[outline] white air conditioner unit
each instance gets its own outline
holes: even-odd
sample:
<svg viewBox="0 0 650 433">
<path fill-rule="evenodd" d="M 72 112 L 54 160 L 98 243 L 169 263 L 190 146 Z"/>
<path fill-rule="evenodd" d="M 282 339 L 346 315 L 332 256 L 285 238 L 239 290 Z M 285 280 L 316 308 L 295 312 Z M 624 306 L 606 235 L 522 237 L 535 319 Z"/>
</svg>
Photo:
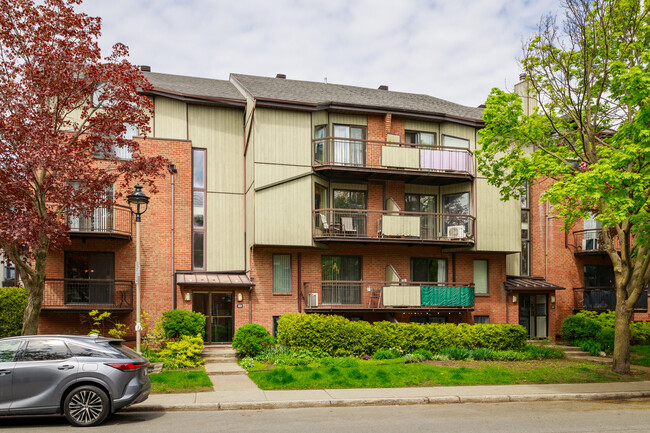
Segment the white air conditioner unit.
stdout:
<svg viewBox="0 0 650 433">
<path fill-rule="evenodd" d="M 452 238 L 465 238 L 465 226 L 461 225 L 459 226 L 448 226 L 447 231 L 447 237 Z"/>
<path fill-rule="evenodd" d="M 598 241 L 597 237 L 593 239 L 583 239 L 582 242 L 582 251 L 594 251 L 599 249 Z"/>
<path fill-rule="evenodd" d="M 307 299 L 307 303 L 308 307 L 318 307 L 318 293 L 309 293 Z"/>
</svg>

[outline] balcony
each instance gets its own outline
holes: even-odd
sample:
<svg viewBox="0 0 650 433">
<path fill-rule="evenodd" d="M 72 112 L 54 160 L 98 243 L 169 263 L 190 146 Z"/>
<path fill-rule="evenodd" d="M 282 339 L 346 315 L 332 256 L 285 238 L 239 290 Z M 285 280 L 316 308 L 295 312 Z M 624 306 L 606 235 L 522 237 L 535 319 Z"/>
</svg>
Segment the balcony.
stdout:
<svg viewBox="0 0 650 433">
<path fill-rule="evenodd" d="M 128 312 L 133 310 L 133 282 L 108 279 L 46 279 L 42 309 L 47 310 L 70 311 L 85 311 L 94 309 L 112 311 L 123 311 Z"/>
<path fill-rule="evenodd" d="M 575 247 L 574 255 L 590 255 L 607 254 L 602 234 L 602 229 L 598 228 L 592 229 L 578 230 L 573 232 L 574 242 L 573 246 Z M 614 242 L 615 247 L 620 250 L 620 248 L 617 237 Z"/>
<path fill-rule="evenodd" d="M 313 169 L 324 174 L 333 174 L 343 178 L 353 179 L 379 179 L 400 180 L 418 183 L 443 185 L 470 180 L 474 178 L 474 164 L 472 152 L 467 149 L 447 147 L 443 148 L 427 145 L 384 142 L 343 138 L 326 137 L 313 140 L 312 153 Z"/>
<path fill-rule="evenodd" d="M 612 310 L 616 310 L 616 290 L 611 287 L 593 287 L 591 288 L 578 288 L 574 289 L 575 307 L 576 310 L 593 310 L 597 311 Z M 644 290 L 636 303 L 634 307 L 635 311 L 648 311 L 648 290 Z"/>
<path fill-rule="evenodd" d="M 474 306 L 474 284 L 451 283 L 411 283 L 407 285 L 397 285 L 393 282 L 342 281 L 305 282 L 302 294 L 305 311 L 313 312 L 326 311 L 394 311 L 417 310 L 472 310 Z"/>
<path fill-rule="evenodd" d="M 116 205 L 111 208 L 99 208 L 92 211 L 88 214 L 80 216 L 67 216 L 67 222 L 70 227 L 69 233 L 71 237 L 86 237 L 113 238 L 129 240 L 132 238 L 132 213 L 129 207 L 120 205 Z"/>
<path fill-rule="evenodd" d="M 320 209 L 314 211 L 313 239 L 323 242 L 332 241 L 345 241 L 420 244 L 426 244 L 472 246 L 474 242 L 475 218 L 470 215 L 377 210 L 331 209 Z"/>
</svg>

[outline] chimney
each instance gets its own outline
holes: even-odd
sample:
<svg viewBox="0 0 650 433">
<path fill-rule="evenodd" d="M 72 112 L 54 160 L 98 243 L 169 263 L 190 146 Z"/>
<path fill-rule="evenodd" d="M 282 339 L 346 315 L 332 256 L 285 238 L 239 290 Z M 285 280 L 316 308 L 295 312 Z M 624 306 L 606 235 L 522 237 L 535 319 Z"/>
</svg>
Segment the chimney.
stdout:
<svg viewBox="0 0 650 433">
<path fill-rule="evenodd" d="M 141 65 L 140 68 L 142 72 L 151 72 L 151 66 L 147 65 Z"/>
<path fill-rule="evenodd" d="M 522 73 L 519 77 L 521 81 L 514 86 L 514 92 L 519 95 L 522 100 L 522 106 L 525 115 L 530 115 L 537 106 L 537 101 L 533 90 L 530 82 L 526 73 Z"/>
<path fill-rule="evenodd" d="M 385 91 L 389 90 L 388 86 L 386 85 L 381 85 L 377 88 L 380 90 L 387 90 Z"/>
<path fill-rule="evenodd" d="M 278 74 L 277 73 L 276 78 L 281 79 L 286 79 L 286 74 Z"/>
</svg>

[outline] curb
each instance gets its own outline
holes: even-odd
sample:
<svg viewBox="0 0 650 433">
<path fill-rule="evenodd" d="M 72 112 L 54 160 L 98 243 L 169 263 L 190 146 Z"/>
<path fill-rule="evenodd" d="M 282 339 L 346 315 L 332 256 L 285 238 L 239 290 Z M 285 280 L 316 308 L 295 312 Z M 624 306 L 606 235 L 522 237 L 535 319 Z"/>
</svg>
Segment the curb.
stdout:
<svg viewBox="0 0 650 433">
<path fill-rule="evenodd" d="M 525 394 L 503 395 L 467 396 L 452 396 L 389 398 L 342 399 L 330 400 L 297 400 L 206 403 L 171 405 L 152 405 L 140 404 L 123 409 L 124 412 L 148 412 L 197 411 L 246 410 L 279 409 L 341 407 L 382 406 L 395 405 L 453 404 L 472 403 L 496 403 L 546 401 L 581 401 L 620 400 L 650 397 L 650 391 L 632 391 L 628 392 L 580 393 L 548 394 Z"/>
</svg>

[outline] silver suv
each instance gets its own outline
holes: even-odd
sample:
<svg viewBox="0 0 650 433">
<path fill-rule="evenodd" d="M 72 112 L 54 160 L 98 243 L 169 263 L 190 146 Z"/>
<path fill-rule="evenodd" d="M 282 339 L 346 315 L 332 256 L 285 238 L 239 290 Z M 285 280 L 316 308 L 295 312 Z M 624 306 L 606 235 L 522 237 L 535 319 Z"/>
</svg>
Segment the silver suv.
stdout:
<svg viewBox="0 0 650 433">
<path fill-rule="evenodd" d="M 101 424 L 109 414 L 129 405 L 145 401 L 150 393 L 150 382 L 147 372 L 148 360 L 122 344 L 122 340 L 91 336 L 38 335 L 0 339 L 0 416 L 11 415 L 64 413 L 71 424 L 78 426 L 91 426 Z"/>
</svg>

